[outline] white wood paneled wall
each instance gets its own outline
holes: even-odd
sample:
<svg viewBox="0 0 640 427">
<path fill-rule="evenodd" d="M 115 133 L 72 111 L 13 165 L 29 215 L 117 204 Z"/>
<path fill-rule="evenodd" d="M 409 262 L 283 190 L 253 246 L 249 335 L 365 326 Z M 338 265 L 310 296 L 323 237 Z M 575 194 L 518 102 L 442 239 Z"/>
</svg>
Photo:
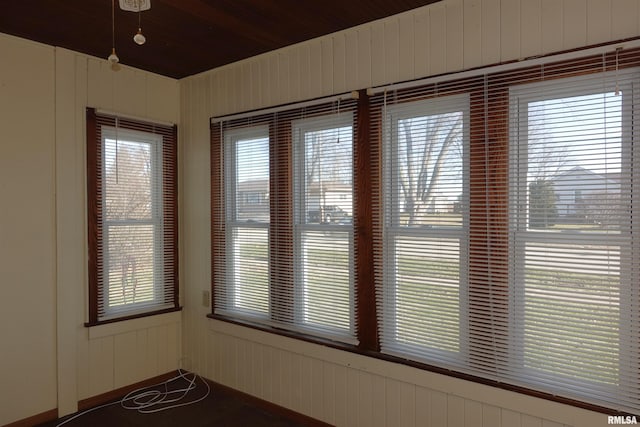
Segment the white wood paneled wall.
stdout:
<svg viewBox="0 0 640 427">
<path fill-rule="evenodd" d="M 58 405 L 60 416 L 75 411 L 77 401 L 174 370 L 179 367 L 182 350 L 181 312 L 88 328 L 84 327 L 87 303 L 86 170 L 85 107 L 93 107 L 149 120 L 178 123 L 180 114 L 179 82 L 175 80 L 123 66 L 119 72 L 112 71 L 107 61 L 63 49 L 55 48 L 56 128 L 50 130 L 56 134 L 56 179 L 57 277 Z"/>
<path fill-rule="evenodd" d="M 391 83 L 509 61 L 632 37 L 639 36 L 640 9 L 638 0 L 445 0 L 435 4 L 289 47 L 204 73 L 189 80 L 201 82 L 208 80 L 207 86 L 212 100 L 210 115 L 220 115 Z"/>
<path fill-rule="evenodd" d="M 0 287 L 1 291 L 0 316 L 0 425 L 53 409 L 56 401 L 55 276 L 55 226 L 53 219 L 55 204 L 53 198 L 54 152 L 55 95 L 52 82 L 55 59 L 52 49 L 0 33 L 0 51 L 3 58 L 0 62 Z"/>
<path fill-rule="evenodd" d="M 171 313 L 156 319 L 146 318 L 133 321 L 126 326 L 114 324 L 93 328 L 89 333 L 89 340 L 80 339 L 78 343 L 79 355 L 79 394 L 81 399 L 97 395 L 150 378 L 178 369 L 181 356 L 181 330 L 180 313 Z"/>
<path fill-rule="evenodd" d="M 210 358 L 203 374 L 212 380 L 336 426 L 363 427 L 377 426 L 416 427 L 557 427 L 601 425 L 606 422 L 606 416 L 578 410 L 566 412 L 557 410 L 561 405 L 477 384 L 461 387 L 465 382 L 403 366 L 380 361 L 282 337 L 273 337 L 268 334 L 211 320 L 207 341 Z M 596 423 L 590 424 L 584 416 L 592 416 Z M 575 424 L 566 423 L 575 419 Z"/>
<path fill-rule="evenodd" d="M 184 349 L 189 367 L 225 384 L 329 422 L 345 425 L 400 425 L 510 427 L 600 426 L 606 424 L 605 416 L 566 406 L 489 388 L 477 391 L 477 384 L 433 377 L 418 384 L 415 379 L 421 372 L 408 374 L 391 363 L 373 362 L 365 370 L 335 362 L 341 352 L 301 355 L 296 347 L 279 347 L 270 342 L 280 337 L 265 338 L 265 342 L 244 337 L 239 329 L 204 318 L 208 308 L 202 306 L 201 294 L 210 284 L 209 117 L 244 111 L 401 81 L 425 77 L 640 36 L 640 0 L 445 0 L 435 4 L 242 61 L 185 79 L 180 82 L 182 125 L 181 135 L 182 189 L 181 194 L 182 242 L 181 263 L 185 288 Z"/>
</svg>

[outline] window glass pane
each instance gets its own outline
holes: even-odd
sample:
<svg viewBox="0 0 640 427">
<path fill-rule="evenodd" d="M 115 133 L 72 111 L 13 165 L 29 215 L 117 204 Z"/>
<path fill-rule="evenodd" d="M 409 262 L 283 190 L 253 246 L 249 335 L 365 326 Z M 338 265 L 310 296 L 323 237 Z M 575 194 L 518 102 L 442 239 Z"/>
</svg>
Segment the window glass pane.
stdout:
<svg viewBox="0 0 640 427">
<path fill-rule="evenodd" d="M 323 231 L 308 231 L 302 233 L 302 261 L 304 265 L 302 281 L 304 322 L 331 328 L 349 329 L 351 324 L 351 295 L 350 238 L 349 233 L 336 231 L 329 232 Z"/>
<path fill-rule="evenodd" d="M 153 301 L 156 295 L 156 290 L 154 286 L 154 225 L 108 225 L 105 233 L 108 257 L 106 257 L 107 269 L 108 296 L 107 301 L 108 309 L 128 304 L 133 304 Z"/>
<path fill-rule="evenodd" d="M 233 230 L 232 284 L 234 284 L 233 299 L 234 307 L 240 309 L 263 313 L 269 313 L 269 301 L 268 232 L 267 228 L 244 228 L 238 227 Z"/>
<path fill-rule="evenodd" d="M 619 350 L 620 314 L 620 246 L 612 244 L 590 245 L 563 243 L 529 243 L 525 247 L 526 255 L 524 269 L 526 287 L 522 290 L 525 303 L 524 326 L 524 367 L 543 370 L 549 375 L 556 375 L 611 384 L 617 384 Z"/>
<path fill-rule="evenodd" d="M 397 119 L 397 144 L 394 162 L 398 181 L 396 194 L 394 200 L 394 209 L 399 211 L 399 226 L 462 226 L 461 212 L 463 189 L 462 179 L 463 169 L 463 112 L 458 112 L 447 113 Z"/>
<path fill-rule="evenodd" d="M 395 281 L 396 285 L 395 296 L 396 336 L 398 343 L 418 345 L 433 349 L 457 352 L 459 348 L 460 330 L 459 283 L 460 283 L 459 246 L 459 239 L 433 239 L 406 236 L 395 238 Z"/>
<path fill-rule="evenodd" d="M 268 139 L 264 137 L 237 140 L 235 145 L 236 155 L 236 170 L 235 205 L 236 221 L 250 221 L 269 222 L 269 156 Z"/>
<path fill-rule="evenodd" d="M 626 210 L 622 204 L 621 174 L 622 170 L 622 94 L 617 95 L 613 92 L 609 92 L 536 101 L 528 103 L 528 164 L 527 183 L 529 204 L 528 215 L 528 225 L 530 229 L 553 231 L 569 230 L 595 232 L 608 232 L 619 231 Z"/>
<path fill-rule="evenodd" d="M 105 174 L 104 179 L 105 185 L 104 204 L 105 210 L 104 215 L 107 220 L 140 219 L 150 219 L 152 215 L 152 147 L 150 143 L 105 139 Z"/>
<path fill-rule="evenodd" d="M 348 224 L 352 222 L 353 209 L 352 194 L 352 164 L 353 130 L 351 126 L 340 127 L 304 132 L 304 163 L 305 201 L 306 223 L 321 223 Z"/>
<path fill-rule="evenodd" d="M 227 205 L 226 216 L 228 244 L 226 248 L 227 260 L 227 281 L 229 288 L 225 292 L 225 307 L 250 315 L 268 315 L 270 306 L 269 293 L 269 229 L 270 213 L 269 190 L 269 146 L 268 129 L 264 127 L 241 128 L 227 135 L 227 180 Z"/>
</svg>

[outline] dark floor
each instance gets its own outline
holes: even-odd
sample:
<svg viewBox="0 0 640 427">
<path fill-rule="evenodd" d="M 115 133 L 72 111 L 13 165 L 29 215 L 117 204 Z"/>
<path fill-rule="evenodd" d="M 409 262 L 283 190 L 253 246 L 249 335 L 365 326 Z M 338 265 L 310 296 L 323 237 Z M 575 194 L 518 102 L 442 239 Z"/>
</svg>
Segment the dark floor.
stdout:
<svg viewBox="0 0 640 427">
<path fill-rule="evenodd" d="M 160 427 L 177 426 L 186 427 L 233 426 L 256 426 L 295 427 L 309 425 L 302 419 L 295 420 L 284 414 L 271 412 L 238 394 L 232 393 L 228 390 L 211 385 L 211 391 L 208 397 L 198 403 L 149 414 L 141 414 L 136 411 L 122 408 L 119 401 L 111 405 L 85 413 L 66 423 L 63 422 L 76 415 L 69 415 L 59 420 L 41 424 L 41 427 L 53 427 L 62 423 L 66 427 L 90 426 L 95 427 L 108 427 L 149 426 Z M 189 392 L 181 403 L 197 400 L 206 394 L 206 384 L 199 378 L 196 383 L 197 387 Z M 182 379 L 171 384 L 168 389 L 184 388 L 188 383 Z M 165 391 L 165 386 L 156 386 L 152 390 Z"/>
</svg>

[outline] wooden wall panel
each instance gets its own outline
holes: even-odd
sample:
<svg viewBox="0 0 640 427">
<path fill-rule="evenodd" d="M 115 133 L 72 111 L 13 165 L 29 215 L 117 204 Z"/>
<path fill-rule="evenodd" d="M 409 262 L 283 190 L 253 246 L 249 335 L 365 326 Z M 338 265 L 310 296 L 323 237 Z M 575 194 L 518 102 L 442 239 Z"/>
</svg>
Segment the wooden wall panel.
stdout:
<svg viewBox="0 0 640 427">
<path fill-rule="evenodd" d="M 93 107 L 98 106 L 104 109 L 113 110 L 115 105 L 114 96 L 115 92 L 114 87 L 114 74 L 109 65 L 106 61 L 94 58 L 87 59 L 88 90 L 86 104 Z"/>
<path fill-rule="evenodd" d="M 372 411 L 365 413 L 371 399 L 371 394 L 374 387 L 363 387 L 360 385 L 371 377 L 347 367 L 342 367 L 346 381 L 346 393 L 344 401 L 344 407 L 341 406 L 336 417 L 336 425 L 348 425 L 357 426 L 361 425 L 360 420 L 368 420 L 367 416 L 372 417 Z"/>
<path fill-rule="evenodd" d="M 431 409 L 430 418 L 431 426 L 448 426 L 448 415 L 449 415 L 447 394 L 443 392 L 434 390 L 430 393 L 431 401 Z"/>
<path fill-rule="evenodd" d="M 358 31 L 352 31 L 344 34 L 345 64 L 344 62 L 345 70 L 345 81 L 343 90 L 348 90 L 357 86 L 357 85 L 360 80 L 359 74 L 360 70 L 360 65 L 358 61 L 359 56 L 358 41 Z"/>
<path fill-rule="evenodd" d="M 586 44 L 587 42 L 587 0 L 563 0 L 563 4 L 564 8 L 563 13 L 563 49 L 573 49 Z"/>
<path fill-rule="evenodd" d="M 372 52 L 371 33 L 371 27 L 369 26 L 358 27 L 357 34 L 358 43 L 357 45 L 358 75 L 357 73 L 358 79 L 356 85 L 347 89 L 356 90 L 359 88 L 370 87 L 373 83 L 373 75 L 371 59 Z"/>
<path fill-rule="evenodd" d="M 300 49 L 296 47 L 289 50 L 288 52 L 290 57 L 288 63 L 288 75 L 289 83 L 288 81 L 290 99 L 301 99 L 300 90 L 301 92 L 301 87 L 300 56 Z"/>
<path fill-rule="evenodd" d="M 542 53 L 549 53 L 558 50 L 562 50 L 564 45 L 564 33 L 563 24 L 564 20 L 563 16 L 564 12 L 563 4 L 561 1 L 553 0 L 541 0 L 541 15 L 542 33 L 541 35 Z"/>
<path fill-rule="evenodd" d="M 465 399 L 458 396 L 452 395 L 447 395 L 447 425 L 451 427 L 465 427 Z"/>
<path fill-rule="evenodd" d="M 429 11 L 429 51 L 430 55 L 428 75 L 436 75 L 444 73 L 446 70 L 446 52 L 447 48 L 446 37 L 446 10 L 444 6 L 439 3 Z"/>
<path fill-rule="evenodd" d="M 431 392 L 428 388 L 422 387 L 416 387 L 415 399 L 416 401 L 416 409 L 415 413 L 416 421 L 416 425 L 428 427 L 432 426 L 430 419 L 431 419 Z"/>
<path fill-rule="evenodd" d="M 372 373 L 369 368 L 360 369 L 339 357 L 334 361 L 320 360 L 311 349 L 295 351 L 275 345 L 266 345 L 262 339 L 253 340 L 215 331 L 209 330 L 207 339 L 213 367 L 207 370 L 207 376 L 215 381 L 336 426 L 384 426 L 389 425 L 415 427 L 571 427 L 555 420 L 503 408 L 474 399 L 393 378 L 389 376 Z M 118 338 L 128 342 L 128 346 L 134 345 L 130 336 Z M 96 341 L 96 346 L 109 345 L 109 340 Z M 575 427 L 592 426 L 580 422 Z M 255 335 L 255 331 L 249 331 L 246 335 Z M 548 402 L 547 407 L 559 406 Z"/>
<path fill-rule="evenodd" d="M 333 39 L 333 73 L 334 79 L 333 84 L 335 93 L 341 93 L 346 91 L 346 77 L 347 73 L 346 62 L 346 38 L 344 33 L 338 33 Z"/>
<path fill-rule="evenodd" d="M 414 72 L 415 76 L 425 76 L 429 74 L 431 53 L 430 52 L 430 32 L 429 9 L 423 9 L 425 8 L 417 10 L 413 15 L 414 19 Z"/>
<path fill-rule="evenodd" d="M 484 423 L 483 414 L 483 405 L 476 401 L 469 400 L 465 400 L 464 405 L 464 409 L 465 427 L 473 427 L 479 423 Z"/>
<path fill-rule="evenodd" d="M 81 396 L 81 398 L 98 395 L 106 392 L 115 389 L 114 366 L 114 342 L 113 337 L 106 337 L 93 340 L 89 343 L 89 376 L 88 380 L 89 386 L 88 388 L 89 396 Z"/>
<path fill-rule="evenodd" d="M 482 10 L 482 32 L 481 36 L 482 44 L 482 64 L 494 64 L 500 62 L 502 49 L 501 48 L 501 25 L 500 27 L 501 17 L 500 0 L 482 0 L 481 6 Z"/>
<path fill-rule="evenodd" d="M 398 65 L 399 63 L 398 77 L 401 82 L 415 78 L 415 59 L 416 46 L 415 27 L 414 29 L 415 19 L 413 14 L 405 13 L 400 15 L 398 20 L 399 32 L 399 40 L 398 54 L 399 58 Z"/>
<path fill-rule="evenodd" d="M 516 59 L 521 57 L 520 46 L 521 11 L 520 13 L 521 1 L 507 1 L 500 3 L 500 26 L 501 30 L 500 37 L 501 37 L 500 46 L 501 51 L 500 60 L 504 61 L 508 58 Z"/>
<path fill-rule="evenodd" d="M 499 407 L 491 405 L 483 404 L 482 407 L 482 426 L 490 426 L 501 427 L 503 426 L 501 418 L 501 412 Z"/>
<path fill-rule="evenodd" d="M 451 0 L 446 3 L 446 30 L 445 35 L 446 57 L 446 71 L 461 71 L 464 67 L 464 31 L 460 30 L 464 25 L 462 0 Z"/>
<path fill-rule="evenodd" d="M 633 37 L 638 35 L 638 28 L 640 17 L 640 3 L 636 0 L 615 0 L 611 2 L 611 37 L 613 40 Z"/>
<path fill-rule="evenodd" d="M 370 65 L 371 71 L 372 85 L 380 85 L 386 82 L 386 73 L 387 63 L 385 59 L 386 50 L 385 49 L 385 28 L 384 21 L 379 21 L 370 26 L 371 32 L 370 36 L 371 38 Z"/>
<path fill-rule="evenodd" d="M 303 80 L 303 84 L 308 85 L 310 97 L 317 97 L 322 95 L 322 91 L 325 84 L 323 80 L 322 53 L 322 44 L 320 40 L 315 40 L 309 43 L 309 48 L 305 53 L 309 55 L 304 59 L 309 61 L 309 73 L 301 76 Z"/>
<path fill-rule="evenodd" d="M 389 82 L 397 82 L 401 80 L 400 75 L 401 62 L 400 53 L 400 29 L 399 18 L 383 21 L 379 27 L 381 30 L 377 34 L 381 39 L 376 40 L 376 47 L 380 47 L 382 53 L 378 59 L 382 62 L 381 67 L 382 73 L 380 73 L 380 83 Z M 412 73 L 412 68 L 408 72 Z M 409 64 L 402 64 L 403 66 Z"/>
<path fill-rule="evenodd" d="M 300 96 L 301 99 L 308 99 L 311 95 L 311 88 L 308 82 L 311 74 L 310 49 L 310 44 L 304 44 L 294 47 L 297 51 L 298 65 L 299 74 Z M 265 104 L 258 104 L 262 106 Z"/>
<path fill-rule="evenodd" d="M 483 62 L 482 56 L 483 52 L 482 46 L 483 44 L 483 23 L 482 18 L 483 4 L 481 0 L 464 0 L 463 7 L 463 12 L 464 30 L 463 34 L 464 52 L 464 68 L 474 68 L 480 66 Z"/>
<path fill-rule="evenodd" d="M 83 385 L 79 388 L 79 400 L 87 398 L 175 370 L 180 367 L 181 341 L 181 327 L 179 322 L 173 321 L 161 325 L 148 327 L 134 328 L 121 332 L 101 334 L 95 338 L 89 337 L 88 341 L 81 340 L 78 346 L 83 349 L 87 345 L 88 351 L 79 351 L 78 356 L 82 359 L 78 366 L 78 382 Z"/>
<path fill-rule="evenodd" d="M 522 427 L 542 427 L 542 419 L 528 415 L 526 415 L 526 414 L 522 416 Z"/>
<path fill-rule="evenodd" d="M 611 39 L 612 26 L 611 13 L 612 3 L 618 0 L 588 0 L 587 5 L 587 44 L 595 44 L 604 42 Z"/>
<path fill-rule="evenodd" d="M 525 58 L 537 55 L 541 52 L 541 45 L 542 41 L 541 34 L 542 30 L 541 15 L 541 0 L 530 0 L 521 3 L 520 33 L 521 47 L 520 57 Z"/>
<path fill-rule="evenodd" d="M 111 73 L 114 75 L 114 101 L 113 110 L 125 114 L 141 116 L 147 116 L 147 106 L 146 101 L 147 97 L 146 76 L 144 72 L 138 71 L 127 67 L 123 67 L 120 71 Z"/>
<path fill-rule="evenodd" d="M 137 332 L 134 331 L 114 336 L 114 384 L 115 388 L 120 388 L 126 385 L 140 381 L 138 378 L 139 356 L 137 342 Z"/>
</svg>

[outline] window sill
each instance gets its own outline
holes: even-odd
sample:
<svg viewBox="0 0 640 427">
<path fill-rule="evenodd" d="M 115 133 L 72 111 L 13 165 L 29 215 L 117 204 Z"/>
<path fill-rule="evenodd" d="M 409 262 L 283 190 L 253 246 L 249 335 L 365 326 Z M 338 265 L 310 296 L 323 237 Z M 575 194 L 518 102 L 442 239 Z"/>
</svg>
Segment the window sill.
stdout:
<svg viewBox="0 0 640 427">
<path fill-rule="evenodd" d="M 181 313 L 182 307 L 178 307 L 173 309 L 150 313 L 130 319 L 118 319 L 104 323 L 92 324 L 85 324 L 89 333 L 89 339 L 94 339 L 121 334 L 143 329 L 160 326 L 168 324 L 181 322 Z"/>
</svg>

